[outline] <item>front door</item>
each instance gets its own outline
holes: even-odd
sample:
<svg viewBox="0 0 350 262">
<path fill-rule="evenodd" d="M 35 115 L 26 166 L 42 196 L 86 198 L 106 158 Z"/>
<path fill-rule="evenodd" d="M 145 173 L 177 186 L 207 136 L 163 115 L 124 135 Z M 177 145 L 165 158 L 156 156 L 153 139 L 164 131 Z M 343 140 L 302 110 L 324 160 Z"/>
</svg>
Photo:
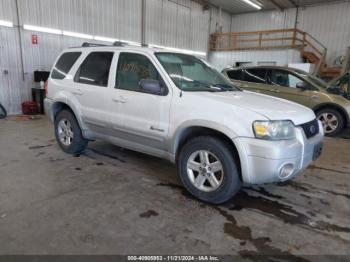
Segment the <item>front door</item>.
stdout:
<svg viewBox="0 0 350 262">
<path fill-rule="evenodd" d="M 304 80 L 293 74 L 285 70 L 277 69 L 278 70 L 271 69 L 273 70 L 269 70 L 268 77 L 268 82 L 270 85 L 269 89 L 270 95 L 282 98 L 291 101 L 301 104 L 308 107 L 312 108 L 312 102 L 314 98 L 317 104 L 317 92 L 312 90 L 306 89 L 301 89 L 297 87 L 298 83 L 303 82 Z"/>
<path fill-rule="evenodd" d="M 109 101 L 110 119 L 109 119 L 113 134 L 116 138 L 121 139 L 128 143 L 130 147 L 140 150 L 151 151 L 156 155 L 167 148 L 165 144 L 168 132 L 170 107 L 171 101 L 171 94 L 165 85 L 160 75 L 154 58 L 135 52 L 121 52 L 119 55 L 116 75 L 115 88 L 111 89 L 108 97 Z M 167 91 L 160 95 L 145 93 L 140 89 L 139 84 L 141 79 L 147 79 L 158 80 L 164 87 Z"/>
</svg>

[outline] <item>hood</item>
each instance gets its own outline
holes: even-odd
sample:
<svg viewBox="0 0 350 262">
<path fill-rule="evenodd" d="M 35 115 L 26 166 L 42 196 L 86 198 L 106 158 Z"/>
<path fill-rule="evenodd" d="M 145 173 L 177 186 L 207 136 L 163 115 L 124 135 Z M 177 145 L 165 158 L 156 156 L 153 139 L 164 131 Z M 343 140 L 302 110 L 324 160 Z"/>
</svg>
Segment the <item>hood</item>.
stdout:
<svg viewBox="0 0 350 262">
<path fill-rule="evenodd" d="M 333 94 L 340 95 L 347 99 L 350 99 L 350 72 L 348 72 L 343 75 L 329 82 L 326 91 L 329 93 Z"/>
<path fill-rule="evenodd" d="M 232 106 L 245 109 L 250 110 L 270 120 L 290 120 L 296 125 L 304 124 L 313 120 L 316 118 L 314 112 L 310 109 L 301 105 L 282 99 L 273 97 L 266 95 L 259 94 L 247 91 L 239 91 L 237 92 L 202 92 L 197 95 L 210 99 Z"/>
<path fill-rule="evenodd" d="M 348 78 L 350 74 L 350 71 L 342 75 L 335 78 L 327 83 L 327 87 L 331 87 L 335 85 L 339 82 L 346 78 Z"/>
</svg>

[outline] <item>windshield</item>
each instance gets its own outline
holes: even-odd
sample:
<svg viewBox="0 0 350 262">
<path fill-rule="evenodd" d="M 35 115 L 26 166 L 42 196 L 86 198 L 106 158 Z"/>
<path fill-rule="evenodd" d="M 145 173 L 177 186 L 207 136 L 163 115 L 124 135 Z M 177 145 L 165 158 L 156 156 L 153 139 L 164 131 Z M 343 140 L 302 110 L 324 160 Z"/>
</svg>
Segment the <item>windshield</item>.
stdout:
<svg viewBox="0 0 350 262">
<path fill-rule="evenodd" d="M 327 83 L 321 79 L 313 75 L 301 70 L 295 70 L 296 73 L 302 77 L 307 80 L 307 81 L 312 83 L 318 87 L 325 89 L 328 87 Z"/>
<path fill-rule="evenodd" d="M 193 56 L 189 55 L 174 53 L 156 53 L 156 56 L 162 65 L 169 75 L 172 80 L 179 89 L 186 91 L 208 91 L 212 92 L 233 91 L 237 91 L 241 90 L 236 87 L 227 79 L 220 73 L 211 67 L 206 63 L 200 59 Z"/>
</svg>

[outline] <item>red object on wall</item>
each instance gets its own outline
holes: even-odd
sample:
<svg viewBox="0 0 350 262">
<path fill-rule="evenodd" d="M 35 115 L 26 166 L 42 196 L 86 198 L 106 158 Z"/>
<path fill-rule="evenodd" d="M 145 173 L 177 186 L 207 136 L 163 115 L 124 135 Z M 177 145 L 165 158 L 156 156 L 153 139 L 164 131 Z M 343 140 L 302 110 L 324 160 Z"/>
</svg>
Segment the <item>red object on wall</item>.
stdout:
<svg viewBox="0 0 350 262">
<path fill-rule="evenodd" d="M 22 110 L 23 114 L 27 115 L 31 115 L 38 114 L 38 107 L 36 103 L 35 102 L 27 101 L 22 103 Z"/>
<path fill-rule="evenodd" d="M 31 37 L 32 43 L 33 45 L 37 45 L 38 43 L 38 36 L 34 34 L 32 34 Z"/>
</svg>

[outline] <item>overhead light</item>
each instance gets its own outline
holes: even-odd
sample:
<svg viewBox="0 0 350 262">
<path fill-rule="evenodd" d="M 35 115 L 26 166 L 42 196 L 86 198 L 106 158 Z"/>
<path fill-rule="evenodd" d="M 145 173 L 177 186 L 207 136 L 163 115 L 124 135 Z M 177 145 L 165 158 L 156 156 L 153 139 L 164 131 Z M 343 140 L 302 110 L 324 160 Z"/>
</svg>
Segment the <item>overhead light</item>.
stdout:
<svg viewBox="0 0 350 262">
<path fill-rule="evenodd" d="M 150 48 L 151 47 L 157 48 L 164 49 L 171 51 L 184 53 L 196 55 L 202 56 L 206 56 L 206 54 L 207 53 L 198 51 L 183 49 L 176 48 L 164 46 L 159 45 L 149 44 Z"/>
<path fill-rule="evenodd" d="M 42 32 L 56 34 L 62 34 L 62 31 L 60 30 L 51 28 L 43 27 L 36 26 L 24 24 L 23 27 L 26 30 L 28 30 Z"/>
<path fill-rule="evenodd" d="M 93 39 L 99 41 L 110 42 L 114 43 L 113 42 L 119 41 L 118 39 L 106 37 L 98 36 L 94 36 Z"/>
<path fill-rule="evenodd" d="M 242 0 L 242 1 L 255 8 L 260 10 L 262 7 L 255 3 L 250 0 Z"/>
<path fill-rule="evenodd" d="M 13 23 L 10 21 L 0 20 L 0 26 L 13 27 Z"/>
<path fill-rule="evenodd" d="M 63 35 L 68 36 L 80 38 L 87 39 L 93 39 L 93 36 L 91 35 L 79 33 L 67 31 L 63 31 Z"/>
</svg>

